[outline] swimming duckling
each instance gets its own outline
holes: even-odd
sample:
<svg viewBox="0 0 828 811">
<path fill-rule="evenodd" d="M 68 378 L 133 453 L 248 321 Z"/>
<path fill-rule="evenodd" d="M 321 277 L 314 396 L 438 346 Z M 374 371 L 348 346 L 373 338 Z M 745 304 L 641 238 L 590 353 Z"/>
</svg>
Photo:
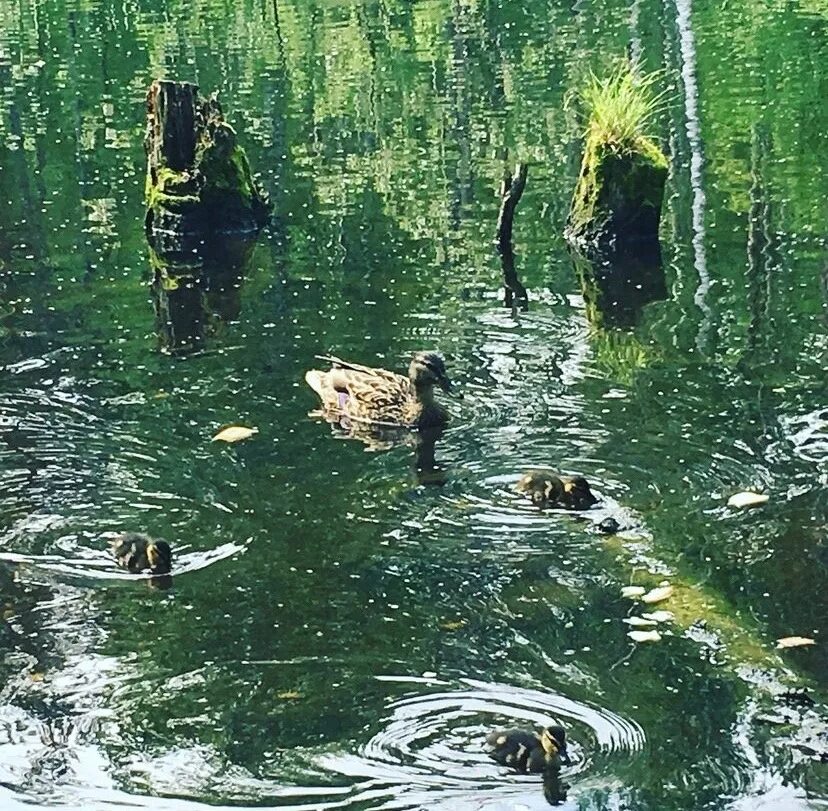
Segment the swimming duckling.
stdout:
<svg viewBox="0 0 828 811">
<path fill-rule="evenodd" d="M 148 535 L 141 533 L 127 532 L 111 540 L 110 544 L 118 565 L 134 573 L 148 569 L 154 574 L 160 575 L 169 573 L 171 568 L 172 556 L 171 548 L 166 541 L 153 539 Z"/>
<path fill-rule="evenodd" d="M 560 507 L 572 510 L 582 510 L 587 509 L 597 502 L 597 498 L 592 494 L 588 481 L 582 476 L 560 476 L 549 470 L 531 470 L 524 474 L 514 487 L 517 491 L 529 495 L 533 503 L 540 507 Z"/>
<path fill-rule="evenodd" d="M 434 352 L 419 352 L 412 358 L 407 377 L 379 368 L 373 368 L 350 363 L 334 357 L 322 357 L 333 364 L 329 371 L 309 370 L 304 379 L 320 398 L 325 417 L 337 421 L 343 418 L 358 422 L 397 427 L 419 428 L 440 426 L 448 422 L 448 411 L 434 399 L 433 389 L 436 384 L 449 393 L 452 389 L 452 385 L 447 375 L 442 357 Z"/>
<path fill-rule="evenodd" d="M 486 737 L 490 756 L 500 764 L 511 767 L 522 773 L 530 772 L 537 773 L 552 769 L 559 769 L 562 763 L 571 764 L 566 747 L 566 734 L 564 728 L 558 725 L 552 725 L 541 730 L 540 734 L 534 731 L 515 728 L 495 730 Z"/>
</svg>

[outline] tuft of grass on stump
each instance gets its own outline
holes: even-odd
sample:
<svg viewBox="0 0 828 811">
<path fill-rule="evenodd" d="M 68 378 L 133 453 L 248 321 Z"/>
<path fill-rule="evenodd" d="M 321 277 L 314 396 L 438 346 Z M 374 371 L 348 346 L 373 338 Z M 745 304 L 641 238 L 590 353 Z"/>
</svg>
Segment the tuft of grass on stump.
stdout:
<svg viewBox="0 0 828 811">
<path fill-rule="evenodd" d="M 664 72 L 642 73 L 637 65 L 622 60 L 603 79 L 591 71 L 584 88 L 577 95 L 586 116 L 586 138 L 613 147 L 618 151 L 636 151 L 643 141 L 652 141 L 653 135 L 651 128 L 655 118 L 665 108 L 668 91 L 656 92 L 656 87 Z"/>
<path fill-rule="evenodd" d="M 642 73 L 637 65 L 624 61 L 619 63 L 603 78 L 590 72 L 583 89 L 575 95 L 583 114 L 585 145 L 579 180 L 573 198 L 565 234 L 570 243 L 583 247 L 609 245 L 639 240 L 656 240 L 668 164 L 667 159 L 653 137 L 654 121 L 666 104 L 667 91 L 657 92 L 657 85 L 662 78 L 663 72 Z"/>
</svg>

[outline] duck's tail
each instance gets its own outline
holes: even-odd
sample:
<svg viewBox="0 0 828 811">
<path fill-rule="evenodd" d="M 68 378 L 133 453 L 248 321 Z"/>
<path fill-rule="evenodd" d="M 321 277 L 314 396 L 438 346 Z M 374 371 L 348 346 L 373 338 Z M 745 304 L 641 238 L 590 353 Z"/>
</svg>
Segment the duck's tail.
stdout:
<svg viewBox="0 0 828 811">
<path fill-rule="evenodd" d="M 326 399 L 325 394 L 325 385 L 324 381 L 327 373 L 319 370 L 308 370 L 305 375 L 305 381 L 317 394 L 323 401 Z"/>
</svg>

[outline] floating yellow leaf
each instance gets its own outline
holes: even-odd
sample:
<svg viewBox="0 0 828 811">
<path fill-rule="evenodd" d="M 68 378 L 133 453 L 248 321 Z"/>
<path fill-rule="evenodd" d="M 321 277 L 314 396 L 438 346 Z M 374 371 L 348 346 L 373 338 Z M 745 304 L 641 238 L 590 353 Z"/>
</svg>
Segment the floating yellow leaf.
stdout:
<svg viewBox="0 0 828 811">
<path fill-rule="evenodd" d="M 641 598 L 643 602 L 650 604 L 658 603 L 667 599 L 672 595 L 674 590 L 671 585 L 663 585 L 653 589 L 647 593 Z"/>
<path fill-rule="evenodd" d="M 447 621 L 440 623 L 440 628 L 444 630 L 450 631 L 454 631 L 460 629 L 466 625 L 466 621 L 461 619 L 454 621 Z"/>
<path fill-rule="evenodd" d="M 652 626 L 657 624 L 656 621 L 650 619 L 646 619 L 642 617 L 634 616 L 622 619 L 622 621 L 632 626 L 637 626 L 641 627 L 648 626 Z"/>
<path fill-rule="evenodd" d="M 644 594 L 646 590 L 644 587 L 638 586 L 626 586 L 621 589 L 621 593 L 623 597 L 632 598 L 638 597 Z"/>
<path fill-rule="evenodd" d="M 743 508 L 757 506 L 764 504 L 769 500 L 769 496 L 765 494 L 760 494 L 753 492 L 746 491 L 732 495 L 728 500 L 727 505 L 732 507 Z"/>
<path fill-rule="evenodd" d="M 631 631 L 626 635 L 637 642 L 656 642 L 661 640 L 661 636 L 657 630 L 650 630 L 648 631 Z"/>
<path fill-rule="evenodd" d="M 29 674 L 30 680 L 33 682 L 40 682 L 44 681 L 45 675 L 41 672 L 34 672 Z"/>
<path fill-rule="evenodd" d="M 212 437 L 212 441 L 222 441 L 228 443 L 233 443 L 247 439 L 258 432 L 258 428 L 249 428 L 242 426 L 229 426 L 224 428 Z"/>
<path fill-rule="evenodd" d="M 300 692 L 293 690 L 288 690 L 277 693 L 277 698 L 284 700 L 295 700 L 301 698 L 302 694 Z"/>
<path fill-rule="evenodd" d="M 781 638 L 777 640 L 777 648 L 790 648 L 795 647 L 815 645 L 816 641 L 810 638 L 798 636 L 793 636 L 789 637 Z"/>
<path fill-rule="evenodd" d="M 668 622 L 674 620 L 674 615 L 672 612 L 664 610 L 659 610 L 649 613 L 643 613 L 642 617 L 646 619 L 652 620 L 657 623 L 664 622 Z"/>
</svg>

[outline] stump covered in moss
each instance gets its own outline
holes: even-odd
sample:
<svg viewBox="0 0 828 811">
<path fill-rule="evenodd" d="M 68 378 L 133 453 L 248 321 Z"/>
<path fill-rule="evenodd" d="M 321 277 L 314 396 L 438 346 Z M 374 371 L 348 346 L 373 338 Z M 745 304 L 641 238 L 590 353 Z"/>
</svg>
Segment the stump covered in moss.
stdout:
<svg viewBox="0 0 828 811">
<path fill-rule="evenodd" d="M 219 103 L 214 99 L 200 98 L 197 86 L 187 83 L 158 80 L 152 83 L 147 96 L 147 126 L 144 144 L 148 162 L 145 188 L 147 209 L 145 224 L 149 234 L 164 232 L 178 235 L 223 232 L 227 233 L 255 231 L 267 222 L 271 207 L 266 195 L 253 179 L 244 150 L 238 145 L 235 131 L 224 119 Z"/>
<path fill-rule="evenodd" d="M 667 158 L 645 130 L 659 106 L 660 97 L 651 92 L 656 75 L 640 76 L 630 65 L 622 65 L 603 80 L 593 76 L 581 97 L 587 110 L 586 140 L 579 178 L 570 209 L 565 235 L 570 242 L 582 248 L 622 247 L 639 241 L 656 241 L 668 169 Z"/>
</svg>

